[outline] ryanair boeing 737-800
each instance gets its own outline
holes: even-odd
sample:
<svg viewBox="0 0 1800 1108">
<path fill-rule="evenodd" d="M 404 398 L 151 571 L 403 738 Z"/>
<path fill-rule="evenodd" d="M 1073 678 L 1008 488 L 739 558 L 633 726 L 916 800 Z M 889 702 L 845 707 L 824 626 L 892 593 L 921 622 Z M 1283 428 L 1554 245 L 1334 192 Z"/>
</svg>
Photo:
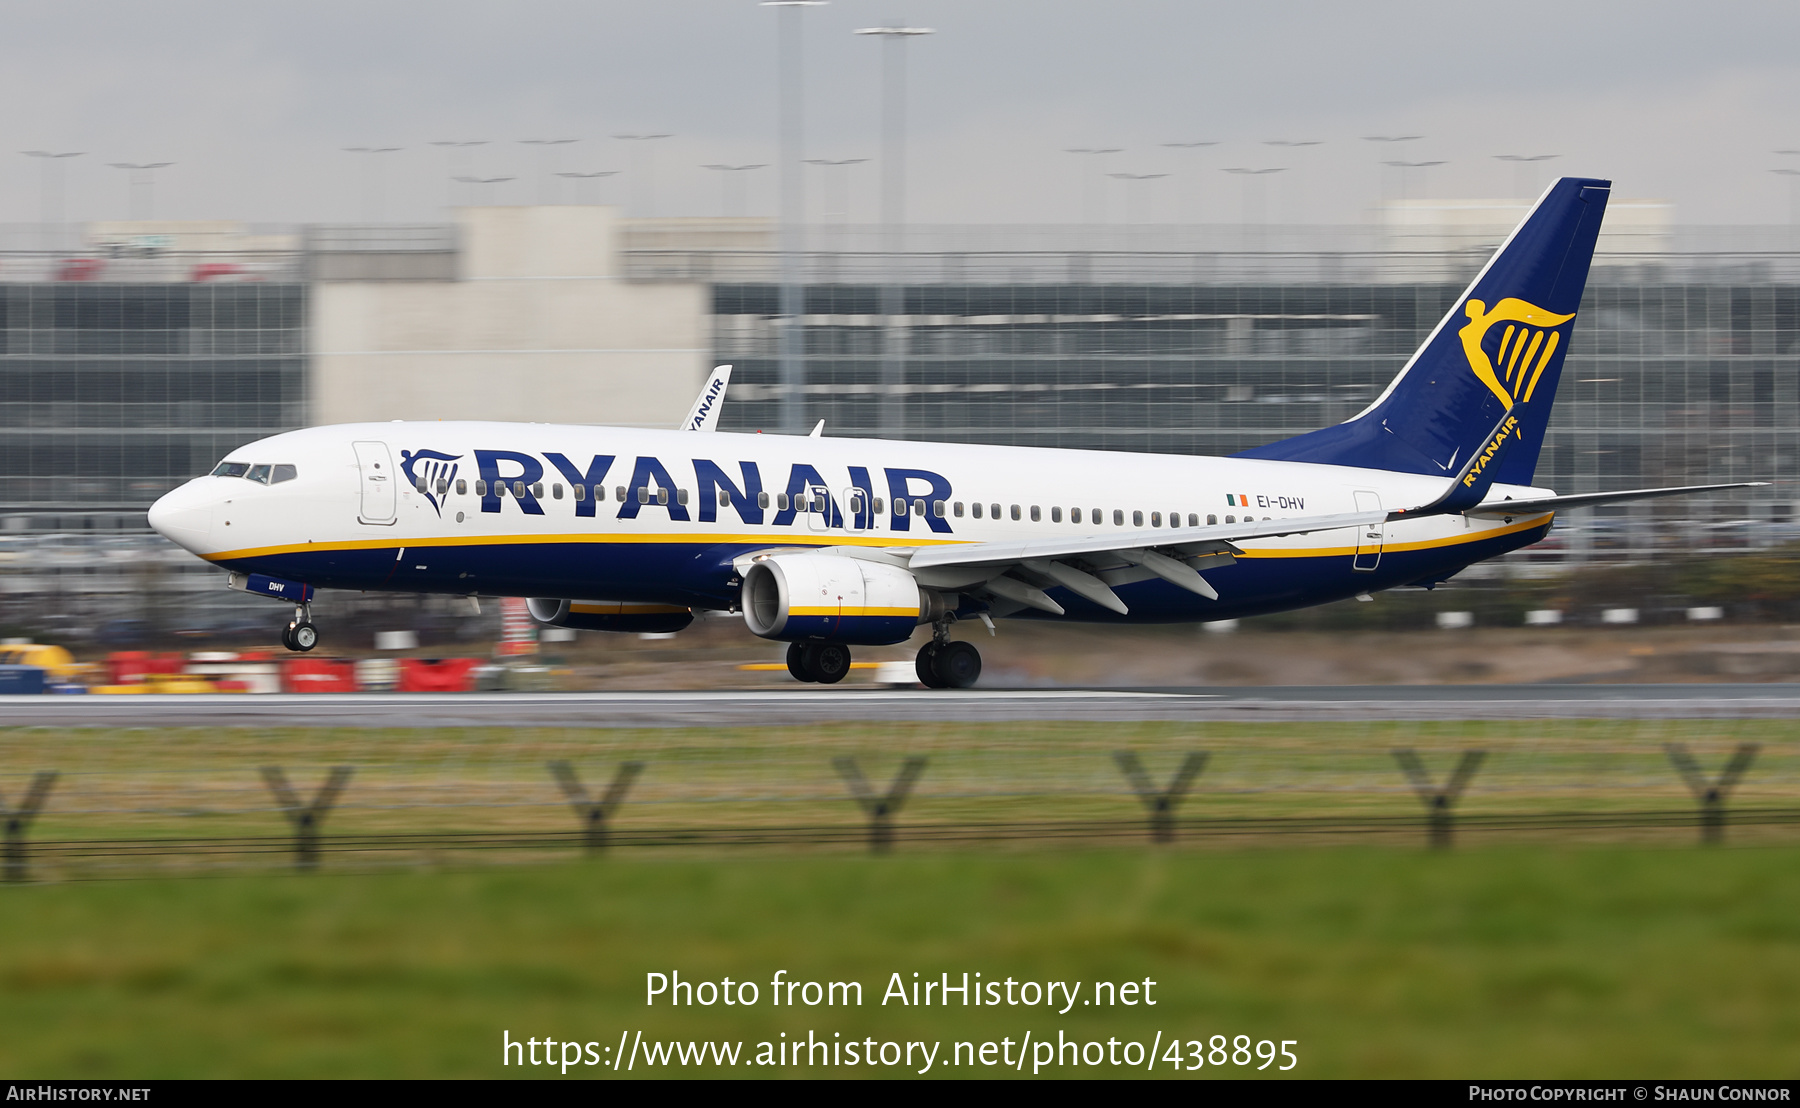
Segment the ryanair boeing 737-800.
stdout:
<svg viewBox="0 0 1800 1108">
<path fill-rule="evenodd" d="M 934 635 L 918 654 L 917 675 L 929 687 L 970 687 L 981 671 L 975 646 L 950 637 L 955 622 L 1019 617 L 1101 623 L 1211 621 L 1305 607 L 1399 586 L 1437 584 L 1469 565 L 1543 539 L 1557 509 L 1740 485 L 1560 496 L 1531 484 L 1607 201 L 1609 181 L 1565 178 L 1552 185 L 1376 401 L 1345 423 L 1221 458 L 715 432 L 727 371 L 714 376 L 681 431 L 483 422 L 402 422 L 316 427 L 251 442 L 153 505 L 148 520 L 159 533 L 228 571 L 232 586 L 295 604 L 284 645 L 307 651 L 318 641 L 310 610 L 315 588 L 524 597 L 542 623 L 605 631 L 679 631 L 701 610 L 740 612 L 753 634 L 788 643 L 789 668 L 801 681 L 837 682 L 849 671 L 851 646 L 899 644 L 927 624 Z"/>
</svg>

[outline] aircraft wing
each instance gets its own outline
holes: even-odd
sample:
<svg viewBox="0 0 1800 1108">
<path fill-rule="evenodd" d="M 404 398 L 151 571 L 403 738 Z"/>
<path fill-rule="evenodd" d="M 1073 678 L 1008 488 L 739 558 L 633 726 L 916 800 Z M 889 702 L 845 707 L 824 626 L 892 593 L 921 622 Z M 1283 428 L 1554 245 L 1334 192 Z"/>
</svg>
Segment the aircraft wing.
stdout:
<svg viewBox="0 0 1800 1108">
<path fill-rule="evenodd" d="M 1734 483 L 1632 490 L 1604 493 L 1578 494 L 1518 500 L 1489 501 L 1465 510 L 1464 514 L 1475 518 L 1502 519 L 1602 504 L 1751 487 L 1766 487 L 1769 482 L 1742 482 Z"/>
<path fill-rule="evenodd" d="M 1105 533 L 1017 542 L 976 543 L 920 549 L 911 555 L 907 566 L 924 586 L 990 594 L 1011 610 L 1030 607 L 1060 615 L 1066 611 L 1043 590 L 1059 586 L 1122 615 L 1129 611 L 1112 587 L 1158 577 L 1210 599 L 1218 599 L 1218 593 L 1199 571 L 1230 565 L 1240 552 L 1233 541 L 1360 527 L 1386 522 L 1387 512 L 1371 511 L 1203 527 Z"/>
<path fill-rule="evenodd" d="M 715 431 L 718 425 L 719 415 L 732 370 L 732 365 L 722 365 L 715 368 L 679 429 L 693 431 Z"/>
</svg>

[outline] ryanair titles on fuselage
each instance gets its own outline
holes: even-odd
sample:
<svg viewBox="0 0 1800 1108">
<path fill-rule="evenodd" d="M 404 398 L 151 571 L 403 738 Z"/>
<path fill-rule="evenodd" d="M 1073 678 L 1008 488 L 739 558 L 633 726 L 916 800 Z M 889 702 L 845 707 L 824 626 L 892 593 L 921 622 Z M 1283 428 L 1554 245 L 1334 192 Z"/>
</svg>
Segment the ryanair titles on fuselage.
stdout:
<svg viewBox="0 0 1800 1108">
<path fill-rule="evenodd" d="M 849 485 L 836 486 L 809 463 L 791 463 L 782 487 L 766 486 L 762 468 L 752 460 L 722 464 L 707 458 L 691 459 L 695 480 L 692 501 L 680 494 L 687 491 L 658 457 L 642 455 L 623 461 L 617 455 L 595 454 L 580 462 L 556 450 L 535 454 L 515 450 L 477 449 L 471 451 L 482 513 L 500 513 L 509 498 L 526 515 L 545 514 L 536 487 L 551 472 L 584 491 L 574 503 L 576 517 L 594 517 L 611 481 L 617 519 L 635 519 L 647 509 L 665 510 L 672 522 L 717 522 L 721 511 L 734 513 L 746 525 L 791 526 L 808 505 L 822 502 L 827 526 L 866 529 L 874 525 L 877 496 L 892 505 L 891 531 L 908 531 L 915 515 L 934 533 L 951 533 L 951 521 L 934 506 L 953 497 L 951 482 L 939 473 L 921 468 L 887 467 L 880 470 L 880 494 L 868 466 L 848 465 Z M 438 483 L 416 468 L 422 459 L 430 459 L 433 471 L 441 472 L 463 457 L 432 450 L 401 450 L 402 469 L 411 484 L 427 483 L 424 492 L 439 512 Z"/>
</svg>

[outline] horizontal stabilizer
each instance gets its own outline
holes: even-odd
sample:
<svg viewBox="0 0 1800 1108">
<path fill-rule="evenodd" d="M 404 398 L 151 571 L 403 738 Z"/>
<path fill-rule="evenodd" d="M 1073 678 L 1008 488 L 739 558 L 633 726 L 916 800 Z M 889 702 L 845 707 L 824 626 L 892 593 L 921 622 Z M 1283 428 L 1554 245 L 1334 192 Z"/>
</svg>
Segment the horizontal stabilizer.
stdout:
<svg viewBox="0 0 1800 1108">
<path fill-rule="evenodd" d="M 1475 518 L 1502 519 L 1595 505 L 1743 488 L 1766 487 L 1769 482 L 1742 482 L 1734 483 L 1632 490 L 1606 493 L 1578 494 L 1530 499 L 1487 502 L 1466 510 L 1464 514 Z"/>
</svg>

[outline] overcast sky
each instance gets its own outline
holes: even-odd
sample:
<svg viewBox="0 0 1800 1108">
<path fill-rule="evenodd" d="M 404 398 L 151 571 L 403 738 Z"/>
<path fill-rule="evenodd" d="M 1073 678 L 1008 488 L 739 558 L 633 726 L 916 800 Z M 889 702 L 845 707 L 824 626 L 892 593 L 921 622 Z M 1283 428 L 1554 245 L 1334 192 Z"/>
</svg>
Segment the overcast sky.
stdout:
<svg viewBox="0 0 1800 1108">
<path fill-rule="evenodd" d="M 910 214 L 916 222 L 1072 222 L 1084 218 L 1084 177 L 1102 159 L 1063 152 L 1068 147 L 1121 147 L 1105 170 L 1169 176 L 1135 183 L 1105 179 L 1108 218 L 1230 223 L 1245 214 L 1244 184 L 1223 168 L 1285 168 L 1264 179 L 1266 218 L 1281 222 L 1359 222 L 1386 195 L 1499 196 L 1515 192 L 1515 171 L 1494 154 L 1560 154 L 1551 171 L 1614 178 L 1620 196 L 1668 198 L 1682 223 L 1779 223 L 1789 219 L 1790 179 L 1770 170 L 1800 166 L 1800 131 L 1800 9 L 1793 2 L 1203 3 L 1178 0 L 915 0 L 905 4 L 839 0 L 804 12 L 809 157 L 874 159 L 880 154 L 880 44 L 852 30 L 897 19 L 938 33 L 909 43 Z M 543 185 L 538 152 L 518 139 L 565 138 L 549 169 L 621 172 L 580 197 L 649 202 L 663 215 L 721 215 L 721 175 L 700 166 L 776 161 L 775 12 L 749 0 L 332 2 L 15 0 L 0 8 L 0 85 L 7 138 L 0 160 L 0 221 L 35 221 L 43 210 L 40 164 L 21 150 L 85 151 L 63 162 L 67 219 L 121 218 L 129 214 L 127 173 L 107 163 L 171 161 L 154 185 L 158 217 L 337 222 L 375 214 L 361 160 L 381 159 L 380 215 L 390 220 L 443 219 L 452 174 L 518 178 L 489 188 L 496 203 L 535 202 Z M 847 171 L 850 221 L 875 219 L 880 178 L 873 161 L 846 171 L 810 170 L 808 208 L 816 219 L 835 198 L 823 173 Z M 775 212 L 774 167 L 746 173 L 748 211 Z M 622 133 L 671 132 L 654 145 L 654 194 Z M 483 139 L 460 164 L 429 141 Z M 1447 163 L 1404 175 L 1379 167 L 1383 159 Z M 348 154 L 348 146 L 401 146 L 394 154 Z M 1219 145 L 1183 151 L 1160 144 L 1195 140 Z M 1424 135 L 1390 146 L 1364 135 Z"/>
</svg>

